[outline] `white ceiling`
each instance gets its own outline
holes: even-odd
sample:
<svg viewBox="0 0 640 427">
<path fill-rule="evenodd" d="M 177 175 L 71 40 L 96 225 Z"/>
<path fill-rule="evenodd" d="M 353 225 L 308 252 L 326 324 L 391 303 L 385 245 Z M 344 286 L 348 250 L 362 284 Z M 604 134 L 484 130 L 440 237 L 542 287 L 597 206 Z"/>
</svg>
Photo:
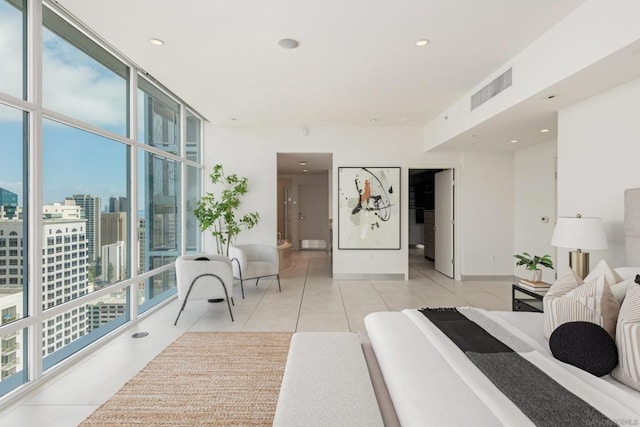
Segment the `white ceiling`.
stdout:
<svg viewBox="0 0 640 427">
<path fill-rule="evenodd" d="M 107 1 L 57 0 L 61 5 L 135 63 L 177 94 L 214 124 L 222 126 L 423 126 L 579 5 L 583 0 L 333 0 L 314 1 L 296 0 L 251 1 L 247 0 L 111 0 Z M 293 50 L 281 49 L 276 42 L 284 36 L 300 40 L 300 48 Z M 149 38 L 159 38 L 167 43 L 161 47 L 150 45 Z M 424 38 L 431 40 L 427 47 L 416 47 L 415 41 Z"/>
</svg>

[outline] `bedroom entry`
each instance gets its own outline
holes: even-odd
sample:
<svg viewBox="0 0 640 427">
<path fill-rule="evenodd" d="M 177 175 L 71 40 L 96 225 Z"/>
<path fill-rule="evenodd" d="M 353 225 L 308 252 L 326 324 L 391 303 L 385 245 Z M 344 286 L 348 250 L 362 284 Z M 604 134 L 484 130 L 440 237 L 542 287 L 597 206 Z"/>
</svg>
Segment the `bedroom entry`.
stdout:
<svg viewBox="0 0 640 427">
<path fill-rule="evenodd" d="M 454 278 L 454 169 L 409 169 L 409 247 L 422 247 L 425 259 L 433 261 L 435 270 L 449 277 Z"/>
</svg>

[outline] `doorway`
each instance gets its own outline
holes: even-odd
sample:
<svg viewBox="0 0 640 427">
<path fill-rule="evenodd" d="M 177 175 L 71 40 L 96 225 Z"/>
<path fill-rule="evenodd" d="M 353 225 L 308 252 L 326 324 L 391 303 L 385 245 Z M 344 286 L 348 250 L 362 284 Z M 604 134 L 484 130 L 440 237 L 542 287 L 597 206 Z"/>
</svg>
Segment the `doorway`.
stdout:
<svg viewBox="0 0 640 427">
<path fill-rule="evenodd" d="M 278 240 L 290 242 L 294 250 L 330 250 L 331 238 L 332 199 L 331 195 L 332 181 L 332 153 L 277 153 L 278 217 L 277 223 Z"/>
<path fill-rule="evenodd" d="M 446 276 L 454 278 L 454 169 L 409 169 L 409 216 L 408 220 L 409 228 L 409 246 L 422 249 L 426 262 L 433 262 L 435 269 Z"/>
</svg>

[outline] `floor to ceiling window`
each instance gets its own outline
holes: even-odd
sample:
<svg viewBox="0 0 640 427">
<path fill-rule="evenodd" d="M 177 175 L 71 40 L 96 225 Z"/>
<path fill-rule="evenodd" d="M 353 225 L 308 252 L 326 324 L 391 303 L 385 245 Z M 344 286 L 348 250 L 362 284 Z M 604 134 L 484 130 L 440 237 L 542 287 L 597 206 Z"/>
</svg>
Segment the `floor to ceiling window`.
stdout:
<svg viewBox="0 0 640 427">
<path fill-rule="evenodd" d="M 74 20 L 41 0 L 0 0 L 0 150 L 2 157 L 0 172 L 0 397 L 23 384 L 38 380 L 46 371 L 175 293 L 174 259 L 182 253 L 201 251 L 201 236 L 192 211 L 202 189 L 202 118 L 173 94 L 142 76 L 134 67 L 73 24 Z M 30 65 L 41 64 L 41 72 Z"/>
</svg>

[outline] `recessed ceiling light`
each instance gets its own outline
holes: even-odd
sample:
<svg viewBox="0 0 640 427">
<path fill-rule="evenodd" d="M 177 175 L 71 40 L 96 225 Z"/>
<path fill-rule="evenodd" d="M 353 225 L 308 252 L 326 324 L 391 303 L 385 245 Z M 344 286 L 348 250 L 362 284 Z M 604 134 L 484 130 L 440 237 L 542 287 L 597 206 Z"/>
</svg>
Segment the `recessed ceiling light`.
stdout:
<svg viewBox="0 0 640 427">
<path fill-rule="evenodd" d="M 410 120 L 411 119 L 407 117 L 403 117 L 399 120 L 402 122 L 406 122 Z"/>
<path fill-rule="evenodd" d="M 429 40 L 427 39 L 419 39 L 421 40 L 417 40 L 415 44 L 417 45 L 415 46 L 422 47 L 427 46 L 429 44 Z"/>
<path fill-rule="evenodd" d="M 280 40 L 279 39 L 278 44 L 279 46 L 285 49 L 294 49 L 298 47 L 300 43 L 297 40 L 289 38 L 284 38 Z"/>
<path fill-rule="evenodd" d="M 544 128 L 545 129 L 540 129 L 540 133 L 546 133 L 550 131 L 550 129 Z"/>
<path fill-rule="evenodd" d="M 307 164 L 307 162 L 303 161 L 302 161 L 298 163 L 302 166 L 306 166 Z"/>
<path fill-rule="evenodd" d="M 376 118 L 372 118 L 371 117 L 370 122 L 374 123 L 378 122 L 378 119 Z"/>
<path fill-rule="evenodd" d="M 510 139 L 510 143 L 514 144 L 520 142 L 516 139 L 512 139 L 511 141 Z"/>
<path fill-rule="evenodd" d="M 153 45 L 157 46 L 161 46 L 165 44 L 166 43 L 162 40 L 155 38 L 153 38 L 148 41 Z"/>
<path fill-rule="evenodd" d="M 305 170 L 304 168 L 303 173 L 308 173 L 309 172 L 306 168 Z"/>
</svg>

